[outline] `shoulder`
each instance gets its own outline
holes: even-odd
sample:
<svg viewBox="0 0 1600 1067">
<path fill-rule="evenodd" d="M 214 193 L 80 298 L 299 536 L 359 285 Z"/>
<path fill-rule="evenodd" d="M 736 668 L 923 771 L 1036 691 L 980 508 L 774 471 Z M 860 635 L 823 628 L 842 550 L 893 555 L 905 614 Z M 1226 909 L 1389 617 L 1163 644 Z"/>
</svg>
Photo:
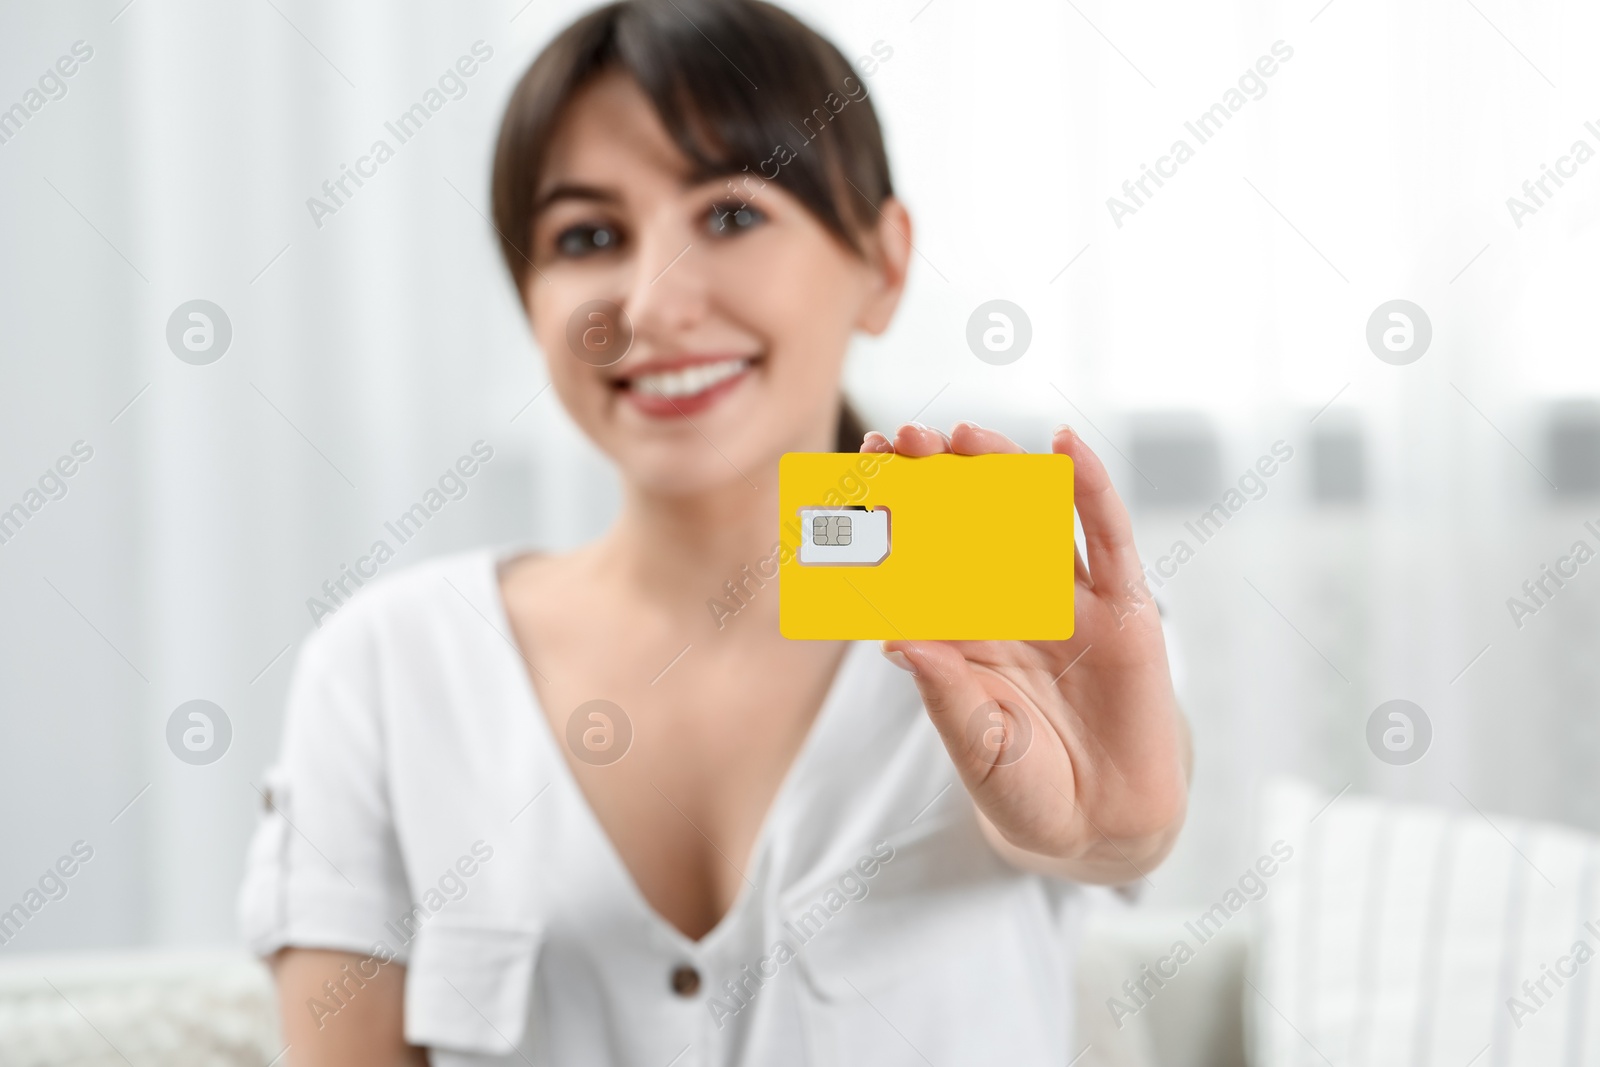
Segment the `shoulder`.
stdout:
<svg viewBox="0 0 1600 1067">
<path fill-rule="evenodd" d="M 471 623 L 481 627 L 500 612 L 495 564 L 500 552 L 495 547 L 481 547 L 424 560 L 365 582 L 353 595 L 316 613 L 316 625 L 299 650 L 299 670 L 316 673 L 358 670 L 361 665 L 374 665 L 378 659 L 408 658 Z"/>
</svg>

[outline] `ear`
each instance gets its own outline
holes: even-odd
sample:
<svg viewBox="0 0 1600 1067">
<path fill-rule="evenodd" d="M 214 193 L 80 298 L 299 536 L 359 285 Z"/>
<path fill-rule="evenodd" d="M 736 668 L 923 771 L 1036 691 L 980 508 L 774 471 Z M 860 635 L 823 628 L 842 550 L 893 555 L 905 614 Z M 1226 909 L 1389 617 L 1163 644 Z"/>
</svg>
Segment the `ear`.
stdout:
<svg viewBox="0 0 1600 1067">
<path fill-rule="evenodd" d="M 863 305 L 857 324 L 858 329 L 873 335 L 882 334 L 890 324 L 904 291 L 912 248 L 912 220 L 902 201 L 890 196 L 878 209 L 879 221 L 871 246 L 872 264 L 876 278 L 874 289 Z"/>
</svg>

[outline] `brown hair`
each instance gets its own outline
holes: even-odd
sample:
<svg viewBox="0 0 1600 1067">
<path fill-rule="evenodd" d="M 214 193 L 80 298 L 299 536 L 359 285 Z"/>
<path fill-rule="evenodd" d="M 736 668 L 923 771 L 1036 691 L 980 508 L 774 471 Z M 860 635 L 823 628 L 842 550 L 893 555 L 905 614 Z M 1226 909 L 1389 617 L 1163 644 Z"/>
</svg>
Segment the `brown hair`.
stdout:
<svg viewBox="0 0 1600 1067">
<path fill-rule="evenodd" d="M 512 93 L 501 125 L 492 172 L 492 210 L 504 260 L 520 294 L 532 269 L 529 252 L 537 187 L 556 126 L 572 97 L 598 75 L 618 69 L 629 75 L 646 95 L 699 182 L 727 175 L 746 188 L 772 180 L 796 198 L 839 240 L 859 255 L 866 255 L 865 233 L 875 225 L 876 211 L 893 190 L 882 133 L 868 94 L 845 57 L 829 42 L 787 12 L 761 0 L 621 0 L 594 10 L 571 24 L 537 56 Z M 865 430 L 847 400 L 842 406 L 836 448 L 857 451 Z"/>
</svg>

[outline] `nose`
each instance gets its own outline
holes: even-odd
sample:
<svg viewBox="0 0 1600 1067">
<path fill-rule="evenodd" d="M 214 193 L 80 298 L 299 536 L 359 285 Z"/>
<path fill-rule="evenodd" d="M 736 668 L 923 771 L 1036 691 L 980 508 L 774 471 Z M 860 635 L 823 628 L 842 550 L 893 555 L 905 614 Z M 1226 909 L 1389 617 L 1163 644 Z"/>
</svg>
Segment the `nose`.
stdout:
<svg viewBox="0 0 1600 1067">
<path fill-rule="evenodd" d="M 636 347 L 641 341 L 649 348 L 670 348 L 707 316 L 708 288 L 695 237 L 686 227 L 663 224 L 650 227 L 637 235 L 637 254 L 631 286 L 624 308 L 633 325 Z"/>
</svg>

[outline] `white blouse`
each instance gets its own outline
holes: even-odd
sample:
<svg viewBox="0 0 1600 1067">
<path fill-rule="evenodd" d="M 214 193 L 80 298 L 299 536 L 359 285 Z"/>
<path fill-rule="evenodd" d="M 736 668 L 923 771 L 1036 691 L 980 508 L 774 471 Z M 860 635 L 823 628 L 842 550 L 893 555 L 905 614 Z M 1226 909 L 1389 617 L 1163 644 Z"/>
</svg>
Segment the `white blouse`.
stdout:
<svg viewBox="0 0 1600 1067">
<path fill-rule="evenodd" d="M 485 549 L 428 562 L 372 584 L 307 639 L 293 674 L 281 758 L 267 770 L 264 811 L 249 852 L 239 911 L 249 944 L 262 955 L 287 945 L 348 950 L 365 958 L 331 980 L 306 1010 L 321 1020 L 338 1013 L 391 960 L 406 964 L 404 1034 L 442 1066 L 502 1064 L 709 1067 L 713 1065 L 1064 1064 L 1071 1060 L 1073 940 L 1082 897 L 1073 885 L 1014 870 L 994 853 L 908 675 L 884 661 L 875 641 L 852 644 L 759 832 L 740 893 L 726 916 L 701 941 L 690 940 L 648 906 L 580 790 L 530 684 L 499 595 L 497 565 L 515 551 Z"/>
</svg>

